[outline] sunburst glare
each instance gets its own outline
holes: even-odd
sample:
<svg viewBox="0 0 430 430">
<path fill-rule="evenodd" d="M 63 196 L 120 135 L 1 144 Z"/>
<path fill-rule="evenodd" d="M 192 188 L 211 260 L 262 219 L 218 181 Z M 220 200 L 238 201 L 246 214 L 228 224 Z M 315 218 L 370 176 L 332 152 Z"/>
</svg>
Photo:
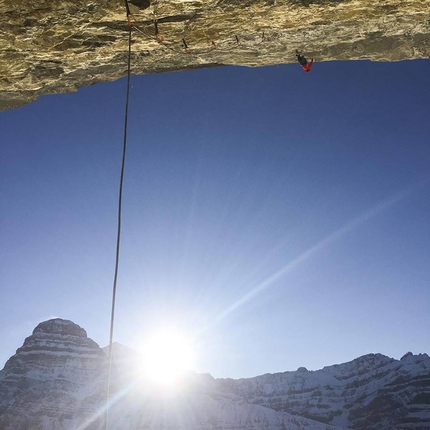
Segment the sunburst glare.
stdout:
<svg viewBox="0 0 430 430">
<path fill-rule="evenodd" d="M 159 385 L 170 386 L 177 384 L 183 375 L 194 368 L 195 356 L 194 350 L 190 341 L 184 334 L 171 330 L 163 330 L 153 334 L 143 346 L 142 351 L 143 358 L 142 369 L 144 377 Z"/>
</svg>

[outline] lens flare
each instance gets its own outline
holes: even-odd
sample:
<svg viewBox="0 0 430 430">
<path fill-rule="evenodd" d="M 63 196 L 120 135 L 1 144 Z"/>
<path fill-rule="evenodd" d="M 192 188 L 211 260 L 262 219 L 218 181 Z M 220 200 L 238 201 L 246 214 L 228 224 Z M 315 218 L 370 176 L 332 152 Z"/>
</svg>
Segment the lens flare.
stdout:
<svg viewBox="0 0 430 430">
<path fill-rule="evenodd" d="M 142 349 L 143 359 L 142 369 L 145 377 L 154 383 L 164 385 L 173 385 L 178 382 L 185 373 L 193 369 L 195 358 L 193 349 L 189 340 L 179 332 L 163 330 L 150 337 Z"/>
</svg>

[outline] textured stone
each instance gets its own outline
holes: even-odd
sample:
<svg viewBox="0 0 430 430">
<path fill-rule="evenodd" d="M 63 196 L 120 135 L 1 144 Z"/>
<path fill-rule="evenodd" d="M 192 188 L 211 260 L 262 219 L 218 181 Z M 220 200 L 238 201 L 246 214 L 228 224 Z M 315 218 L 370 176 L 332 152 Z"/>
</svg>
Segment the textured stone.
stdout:
<svg viewBox="0 0 430 430">
<path fill-rule="evenodd" d="M 96 343 L 87 337 L 85 330 L 70 321 L 57 318 L 39 324 L 34 330 L 32 335 L 26 338 L 23 345 L 7 362 L 0 374 L 0 429 L 26 429 L 60 429 L 67 425 L 78 410 L 82 420 L 92 418 L 103 402 L 103 394 L 106 376 L 106 356 Z"/>
<path fill-rule="evenodd" d="M 33 336 L 41 335 L 45 334 L 46 335 L 74 336 L 83 338 L 87 338 L 87 334 L 85 330 L 76 324 L 68 320 L 64 320 L 59 318 L 55 318 L 41 323 L 35 328 L 33 332 Z"/>
<path fill-rule="evenodd" d="M 430 57 L 430 10 L 428 0 L 193 0 L 132 0 L 129 4 L 138 25 L 133 30 L 132 74 L 144 74 L 225 65 L 261 66 L 295 62 L 295 48 L 320 61 L 369 59 L 376 61 L 392 61 Z M 0 0 L 0 18 L 3 26 L 0 32 L 0 110 L 16 108 L 45 94 L 72 92 L 79 87 L 103 81 L 113 81 L 125 75 L 127 66 L 127 29 L 125 5 L 122 1 L 60 0 L 9 1 Z M 164 41 L 160 43 L 156 40 L 154 19 L 157 19 L 159 32 Z M 189 49 L 184 48 L 184 39 Z"/>
<path fill-rule="evenodd" d="M 380 354 L 369 354 L 344 364 L 329 366 L 317 371 L 301 371 L 301 367 L 295 372 L 288 372 L 258 376 L 254 378 L 237 380 L 227 379 L 220 379 L 215 382 L 220 391 L 234 394 L 248 403 L 255 404 L 337 426 L 360 430 L 403 429 L 430 429 L 430 357 L 426 354 L 415 355 L 408 353 L 398 361 Z"/>
</svg>

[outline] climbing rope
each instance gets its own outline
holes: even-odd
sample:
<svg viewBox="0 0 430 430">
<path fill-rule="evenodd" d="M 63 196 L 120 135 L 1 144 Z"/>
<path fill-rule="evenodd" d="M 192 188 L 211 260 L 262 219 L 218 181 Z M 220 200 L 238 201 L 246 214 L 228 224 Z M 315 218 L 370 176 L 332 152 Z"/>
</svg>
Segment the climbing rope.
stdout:
<svg viewBox="0 0 430 430">
<path fill-rule="evenodd" d="M 127 19 L 129 24 L 128 51 L 127 77 L 124 127 L 124 131 L 123 146 L 122 161 L 120 177 L 118 204 L 117 233 L 115 267 L 112 296 L 111 318 L 110 325 L 109 350 L 108 359 L 108 371 L 106 395 L 105 428 L 105 430 L 108 430 L 109 414 L 109 403 L 110 393 L 111 375 L 113 352 L 113 338 L 115 315 L 115 310 L 117 283 L 119 263 L 120 251 L 121 227 L 122 203 L 123 185 L 124 175 L 127 144 L 128 106 L 129 107 L 130 80 L 131 74 L 131 61 L 132 23 L 130 19 L 130 13 L 127 2 L 125 0 L 127 11 Z"/>
<path fill-rule="evenodd" d="M 222 42 L 217 42 L 211 41 L 210 47 L 206 49 L 200 49 L 198 53 L 190 49 L 184 37 L 182 39 L 183 50 L 180 51 L 174 48 L 172 43 L 166 43 L 161 33 L 160 35 L 157 19 L 152 20 L 155 30 L 154 36 L 149 35 L 145 31 L 138 27 L 137 22 L 130 10 L 127 0 L 124 1 L 126 9 L 127 21 L 129 26 L 128 45 L 127 76 L 123 142 L 123 149 L 119 188 L 117 224 L 117 234 L 116 249 L 115 266 L 112 295 L 108 361 L 108 368 L 106 394 L 105 425 L 105 430 L 108 430 L 109 424 L 109 408 L 111 377 L 112 372 L 113 350 L 113 337 L 115 317 L 115 311 L 118 271 L 119 267 L 121 230 L 122 200 L 124 175 L 127 144 L 127 132 L 131 70 L 131 56 L 132 34 L 133 28 L 147 38 L 153 40 L 155 39 L 161 46 L 178 54 L 199 55 L 208 53 L 219 48 Z M 243 47 L 244 45 L 237 35 L 233 35 L 234 39 L 233 45 L 226 47 L 222 47 L 225 52 L 239 47 Z M 268 40 L 263 30 L 261 41 L 253 44 L 261 44 Z"/>
</svg>

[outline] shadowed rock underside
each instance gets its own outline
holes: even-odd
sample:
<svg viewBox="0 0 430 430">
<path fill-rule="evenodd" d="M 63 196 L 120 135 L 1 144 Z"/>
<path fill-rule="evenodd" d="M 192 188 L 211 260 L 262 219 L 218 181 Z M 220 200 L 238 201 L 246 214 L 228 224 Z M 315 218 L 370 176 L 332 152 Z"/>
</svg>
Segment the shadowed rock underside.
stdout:
<svg viewBox="0 0 430 430">
<path fill-rule="evenodd" d="M 317 61 L 350 60 L 369 59 L 375 61 L 391 61 L 430 58 L 430 8 L 427 0 L 151 0 L 132 0 L 128 3 L 138 26 L 133 29 L 132 74 L 146 74 L 227 65 L 237 65 L 253 67 L 295 62 L 295 50 L 299 49 Z M 12 109 L 23 105 L 45 94 L 73 92 L 80 87 L 104 81 L 116 80 L 126 74 L 128 28 L 124 1 L 59 0 L 55 2 L 46 0 L 2 2 L 0 4 L 0 14 L 2 25 L 0 32 L 0 110 Z M 157 26 L 159 33 L 158 40 L 155 36 Z"/>
</svg>

